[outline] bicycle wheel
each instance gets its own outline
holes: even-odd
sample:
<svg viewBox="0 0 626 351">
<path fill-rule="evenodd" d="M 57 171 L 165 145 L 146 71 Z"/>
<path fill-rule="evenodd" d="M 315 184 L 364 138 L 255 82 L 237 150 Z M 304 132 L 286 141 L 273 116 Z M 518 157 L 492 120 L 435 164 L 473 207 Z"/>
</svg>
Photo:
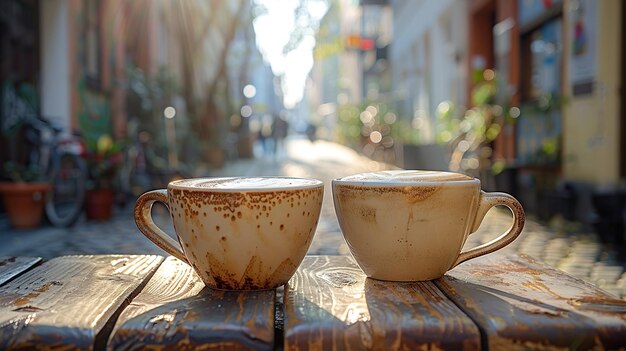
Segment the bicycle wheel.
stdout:
<svg viewBox="0 0 626 351">
<path fill-rule="evenodd" d="M 52 188 L 48 195 L 45 208 L 47 217 L 51 224 L 58 227 L 67 227 L 76 223 L 82 211 L 85 196 L 85 192 L 87 173 L 85 162 L 80 156 L 68 153 L 54 155 L 51 166 Z"/>
</svg>

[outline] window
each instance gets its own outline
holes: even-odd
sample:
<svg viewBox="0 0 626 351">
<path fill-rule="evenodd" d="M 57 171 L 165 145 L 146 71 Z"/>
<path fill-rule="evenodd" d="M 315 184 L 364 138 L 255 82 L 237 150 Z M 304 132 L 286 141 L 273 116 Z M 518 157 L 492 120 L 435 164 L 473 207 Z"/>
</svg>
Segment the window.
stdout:
<svg viewBox="0 0 626 351">
<path fill-rule="evenodd" d="M 537 29 L 523 36 L 522 41 L 522 99 L 525 101 L 537 101 L 542 95 L 559 93 L 561 85 L 561 31 L 562 23 L 560 18 L 556 19 L 546 23 Z"/>
<path fill-rule="evenodd" d="M 86 0 L 84 3 L 85 8 L 84 33 L 85 38 L 84 43 L 84 70 L 87 83 L 91 88 L 100 89 L 100 0 Z"/>
<path fill-rule="evenodd" d="M 522 114 L 517 122 L 517 133 L 518 138 L 517 151 L 518 159 L 521 164 L 560 166 L 560 146 L 561 124 L 560 100 L 562 69 L 562 20 L 560 16 L 540 23 L 535 29 L 523 34 L 521 51 L 522 57 L 521 67 L 522 71 L 521 82 Z"/>
</svg>

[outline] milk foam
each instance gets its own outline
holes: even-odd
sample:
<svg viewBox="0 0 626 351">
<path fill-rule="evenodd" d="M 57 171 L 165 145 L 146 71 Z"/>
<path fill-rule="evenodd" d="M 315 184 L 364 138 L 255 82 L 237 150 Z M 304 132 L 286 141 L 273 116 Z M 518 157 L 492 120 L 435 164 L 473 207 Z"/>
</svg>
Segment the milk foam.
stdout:
<svg viewBox="0 0 626 351">
<path fill-rule="evenodd" d="M 474 178 L 461 174 L 449 172 L 413 170 L 389 170 L 387 171 L 383 171 L 357 174 L 345 177 L 339 179 L 339 181 L 360 182 L 393 183 L 404 183 L 427 182 L 456 181 L 464 181 L 473 180 Z"/>
<path fill-rule="evenodd" d="M 322 184 L 320 180 L 313 179 L 282 177 L 234 177 L 230 178 L 205 178 L 185 179 L 172 182 L 171 185 L 177 188 L 192 188 L 211 189 L 234 190 L 263 190 L 272 189 L 312 187 Z"/>
</svg>

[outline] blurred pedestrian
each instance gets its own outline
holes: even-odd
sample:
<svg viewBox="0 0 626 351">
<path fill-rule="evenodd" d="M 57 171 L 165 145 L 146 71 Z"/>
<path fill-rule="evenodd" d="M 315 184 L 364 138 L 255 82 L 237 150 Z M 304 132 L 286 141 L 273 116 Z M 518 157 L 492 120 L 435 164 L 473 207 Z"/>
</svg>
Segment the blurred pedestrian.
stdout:
<svg viewBox="0 0 626 351">
<path fill-rule="evenodd" d="M 282 114 L 276 118 L 274 122 L 273 128 L 274 148 L 274 157 L 282 156 L 285 154 L 284 141 L 288 133 L 289 124 L 284 114 Z"/>
<path fill-rule="evenodd" d="M 310 123 L 307 126 L 306 130 L 306 134 L 308 138 L 312 143 L 316 141 L 317 128 L 314 124 Z"/>
<path fill-rule="evenodd" d="M 258 138 L 261 143 L 262 151 L 264 155 L 268 154 L 273 149 L 273 145 L 268 145 L 273 143 L 273 119 L 271 115 L 264 115 L 261 120 L 261 126 L 260 126 Z"/>
</svg>

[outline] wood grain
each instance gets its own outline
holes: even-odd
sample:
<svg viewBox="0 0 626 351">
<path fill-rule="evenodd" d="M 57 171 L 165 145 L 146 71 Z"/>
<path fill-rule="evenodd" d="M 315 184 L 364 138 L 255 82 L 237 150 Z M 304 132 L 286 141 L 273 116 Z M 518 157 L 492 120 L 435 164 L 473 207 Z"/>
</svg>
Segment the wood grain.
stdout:
<svg viewBox="0 0 626 351">
<path fill-rule="evenodd" d="M 477 327 L 457 307 L 442 294 L 432 282 L 399 283 L 368 280 L 350 256 L 307 256 L 304 261 L 285 289 L 285 324 L 284 329 L 286 350 L 311 350 L 414 349 L 479 349 L 480 337 Z"/>
<path fill-rule="evenodd" d="M 234 292 L 219 291 L 206 288 L 190 266 L 170 256 L 160 267 L 143 290 L 122 313 L 111 336 L 108 346 L 108 350 L 135 350 L 149 348 L 164 349 L 242 350 L 246 349 L 267 350 L 274 348 L 274 291 Z"/>
<path fill-rule="evenodd" d="M 78 349 L 85 350 L 103 348 L 113 319 L 128 298 L 129 300 L 162 262 L 162 256 L 111 255 L 109 256 L 66 256 L 53 259 L 16 278 L 0 288 L 0 349 L 61 349 L 65 350 Z"/>
<path fill-rule="evenodd" d="M 37 257 L 0 257 L 0 286 L 1 286 L 12 279 L 30 268 L 41 261 L 41 258 Z"/>
<path fill-rule="evenodd" d="M 491 254 L 460 265 L 451 271 L 443 278 L 437 281 L 437 285 L 469 315 L 478 323 L 484 334 L 484 346 L 492 350 L 506 349 L 511 350 L 544 349 L 626 349 L 626 302 L 613 297 L 593 286 L 525 256 L 505 256 L 501 254 Z"/>
</svg>

